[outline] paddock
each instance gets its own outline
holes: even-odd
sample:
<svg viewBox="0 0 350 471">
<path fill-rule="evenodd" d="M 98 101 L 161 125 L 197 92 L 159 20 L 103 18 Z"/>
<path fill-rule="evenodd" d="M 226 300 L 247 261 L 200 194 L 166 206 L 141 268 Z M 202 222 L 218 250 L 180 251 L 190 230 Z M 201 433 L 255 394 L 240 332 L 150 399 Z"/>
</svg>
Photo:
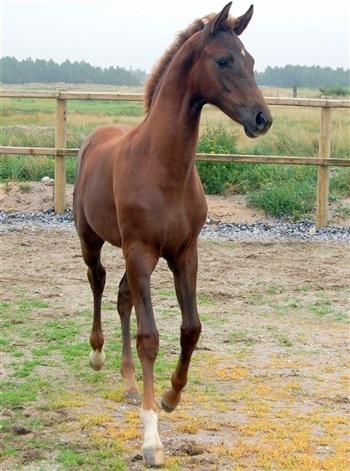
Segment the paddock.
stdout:
<svg viewBox="0 0 350 471">
<path fill-rule="evenodd" d="M 218 241 L 199 239 L 198 303 L 203 332 L 190 369 L 190 380 L 178 409 L 171 415 L 161 412 L 159 424 L 166 451 L 165 469 L 228 470 L 234 469 L 347 470 L 349 452 L 348 433 L 349 395 L 348 325 L 349 261 L 348 246 L 339 242 L 257 241 Z M 119 372 L 121 333 L 116 307 L 117 283 L 123 271 L 123 258 L 110 246 L 104 247 L 103 258 L 109 275 L 103 300 L 103 315 L 105 322 L 107 365 L 102 372 L 93 372 L 88 365 L 88 336 L 91 320 L 91 294 L 85 278 L 85 268 L 80 253 L 78 239 L 74 231 L 32 228 L 28 227 L 1 235 L 3 261 L 2 280 L 2 356 L 3 406 L 2 425 L 3 469 L 111 469 L 140 470 L 144 468 L 139 452 L 141 444 L 139 404 L 124 402 L 122 380 Z M 152 279 L 154 307 L 161 338 L 160 350 L 155 369 L 157 398 L 161 396 L 178 357 L 180 318 L 171 277 L 165 265 L 160 262 Z M 141 368 L 137 362 L 137 380 L 141 386 Z"/>
</svg>

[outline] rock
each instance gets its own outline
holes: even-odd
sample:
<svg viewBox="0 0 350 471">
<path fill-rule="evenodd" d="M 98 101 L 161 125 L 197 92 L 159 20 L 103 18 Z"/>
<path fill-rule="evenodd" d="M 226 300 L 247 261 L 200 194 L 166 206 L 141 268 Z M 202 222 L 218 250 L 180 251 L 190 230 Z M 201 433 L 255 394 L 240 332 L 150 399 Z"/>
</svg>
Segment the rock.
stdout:
<svg viewBox="0 0 350 471">
<path fill-rule="evenodd" d="M 41 179 L 41 183 L 44 183 L 45 186 L 54 186 L 55 180 L 47 176 L 46 176 Z"/>
</svg>

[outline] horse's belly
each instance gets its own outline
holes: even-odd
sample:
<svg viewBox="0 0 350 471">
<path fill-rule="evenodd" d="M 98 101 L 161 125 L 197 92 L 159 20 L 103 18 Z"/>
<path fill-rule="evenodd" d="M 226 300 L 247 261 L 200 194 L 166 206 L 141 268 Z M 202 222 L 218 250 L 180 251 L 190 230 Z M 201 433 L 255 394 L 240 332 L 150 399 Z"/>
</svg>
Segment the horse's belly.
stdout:
<svg viewBox="0 0 350 471">
<path fill-rule="evenodd" d="M 121 239 L 116 208 L 115 203 L 111 189 L 111 185 L 108 185 L 108 181 L 104 181 L 104 185 L 96 186 L 96 182 L 87 180 L 84 185 L 78 184 L 75 189 L 74 202 L 74 211 L 76 224 L 78 233 L 84 237 L 85 232 L 88 237 L 91 231 L 103 240 L 117 246 L 121 246 Z"/>
<path fill-rule="evenodd" d="M 99 201 L 89 205 L 86 214 L 86 218 L 89 225 L 100 238 L 116 246 L 121 246 L 121 237 L 118 224 L 116 209 L 114 204 L 108 204 L 108 202 L 103 202 Z"/>
</svg>

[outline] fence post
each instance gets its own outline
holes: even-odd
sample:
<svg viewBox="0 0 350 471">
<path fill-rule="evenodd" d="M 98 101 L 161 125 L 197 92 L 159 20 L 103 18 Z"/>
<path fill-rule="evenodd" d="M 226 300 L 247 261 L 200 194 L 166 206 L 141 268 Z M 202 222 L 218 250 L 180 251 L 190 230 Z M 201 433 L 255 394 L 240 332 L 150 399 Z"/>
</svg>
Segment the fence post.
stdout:
<svg viewBox="0 0 350 471">
<path fill-rule="evenodd" d="M 327 227 L 328 219 L 328 205 L 329 183 L 329 166 L 323 165 L 318 165 L 317 193 L 316 220 L 316 226 L 319 228 Z M 320 135 L 319 144 L 319 158 L 330 158 L 331 142 L 331 108 L 324 105 L 321 109 Z"/>
<path fill-rule="evenodd" d="M 54 205 L 56 213 L 63 213 L 66 207 L 66 157 L 57 155 L 55 157 L 55 188 Z M 58 98 L 57 100 L 56 115 L 56 125 L 55 148 L 66 148 L 67 132 L 66 119 L 67 121 L 67 105 L 66 100 Z"/>
</svg>

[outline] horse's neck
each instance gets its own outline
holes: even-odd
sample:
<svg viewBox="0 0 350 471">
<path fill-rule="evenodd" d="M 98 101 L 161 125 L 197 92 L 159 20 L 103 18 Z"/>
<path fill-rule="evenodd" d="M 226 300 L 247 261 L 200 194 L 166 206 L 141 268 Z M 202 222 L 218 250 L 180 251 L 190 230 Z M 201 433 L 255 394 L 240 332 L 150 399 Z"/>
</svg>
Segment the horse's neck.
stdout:
<svg viewBox="0 0 350 471">
<path fill-rule="evenodd" d="M 168 70 L 150 109 L 146 121 L 151 128 L 153 145 L 157 147 L 157 154 L 162 155 L 169 153 L 166 165 L 169 165 L 169 160 L 175 163 L 185 165 L 188 169 L 192 164 L 193 166 L 198 139 L 201 105 L 197 104 L 193 93 L 189 84 L 190 71 L 185 69 L 178 61 L 175 66 Z"/>
</svg>

